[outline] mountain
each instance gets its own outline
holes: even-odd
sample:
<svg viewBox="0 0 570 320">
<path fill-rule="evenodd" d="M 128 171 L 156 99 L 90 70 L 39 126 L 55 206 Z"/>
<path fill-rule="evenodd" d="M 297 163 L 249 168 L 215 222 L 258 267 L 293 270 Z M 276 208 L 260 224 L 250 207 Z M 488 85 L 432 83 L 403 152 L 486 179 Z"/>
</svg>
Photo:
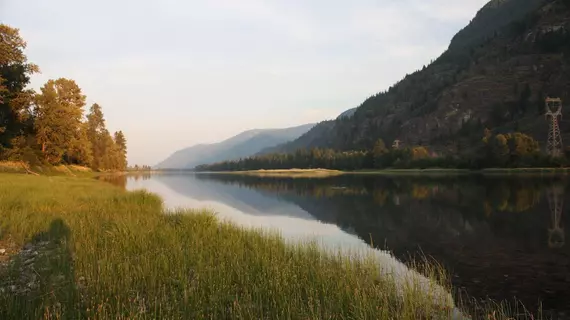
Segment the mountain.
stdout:
<svg viewBox="0 0 570 320">
<path fill-rule="evenodd" d="M 344 112 L 337 117 L 339 118 L 348 117 L 352 117 L 356 111 L 357 109 L 358 108 L 354 108 L 350 109 Z"/>
<path fill-rule="evenodd" d="M 266 148 L 256 154 L 257 155 L 262 155 L 274 153 L 289 152 L 293 152 L 298 149 L 308 146 L 315 146 L 327 144 L 326 139 L 328 135 L 328 130 L 332 128 L 334 121 L 324 121 L 321 122 L 306 133 L 294 141 L 290 141 L 277 145 Z M 345 111 L 338 116 L 337 119 L 348 118 L 353 116 L 357 109 L 356 107 Z"/>
<path fill-rule="evenodd" d="M 282 129 L 256 129 L 243 132 L 233 137 L 218 143 L 212 144 L 203 144 L 197 145 L 177 151 L 159 164 L 154 167 L 158 169 L 168 169 L 191 168 L 201 164 L 237 159 L 253 155 L 265 148 L 278 145 L 297 138 L 312 128 L 316 124 L 307 124 L 300 126 Z"/>
<path fill-rule="evenodd" d="M 342 150 L 370 149 L 380 137 L 389 145 L 396 139 L 402 140 L 403 145 L 424 145 L 443 153 L 467 153 L 480 142 L 485 128 L 489 128 L 495 133 L 518 131 L 528 134 L 541 141 L 546 141 L 548 126 L 544 116 L 544 97 L 555 96 L 566 100 L 570 99 L 570 0 L 493 0 L 483 7 L 469 24 L 454 36 L 447 50 L 431 64 L 409 75 L 385 91 L 372 96 L 364 101 L 351 116 L 322 122 L 294 141 L 280 146 L 273 151 L 290 151 L 300 148 L 324 147 Z M 570 123 L 563 120 L 561 124 L 564 139 L 570 139 Z"/>
</svg>

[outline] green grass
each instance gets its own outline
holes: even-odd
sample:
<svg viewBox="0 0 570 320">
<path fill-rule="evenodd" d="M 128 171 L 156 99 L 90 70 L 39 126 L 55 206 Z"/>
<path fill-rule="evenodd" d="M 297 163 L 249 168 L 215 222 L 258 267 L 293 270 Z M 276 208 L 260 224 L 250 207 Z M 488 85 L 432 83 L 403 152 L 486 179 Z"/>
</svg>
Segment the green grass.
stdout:
<svg viewBox="0 0 570 320">
<path fill-rule="evenodd" d="M 22 255 L 15 253 L 12 258 L 15 263 L 0 270 L 0 319 L 229 319 L 393 319 L 448 318 L 452 304 L 435 283 L 436 279 L 445 285 L 445 272 L 432 264 L 425 264 L 423 270 L 431 280 L 425 288 L 420 290 L 420 282 L 413 278 L 403 287 L 397 286 L 398 280 L 388 276 L 380 276 L 380 266 L 370 257 L 363 260 L 320 250 L 316 244 L 286 244 L 278 234 L 261 230 L 247 230 L 218 220 L 211 213 L 203 211 L 164 212 L 159 197 L 143 191 L 127 192 L 104 182 L 72 177 L 53 177 L 0 174 L 0 244 L 13 242 L 17 248 L 27 243 L 49 243 L 40 251 L 31 276 L 40 283 L 23 293 L 13 294 L 5 290 L 23 276 L 22 269 L 26 262 Z"/>
</svg>

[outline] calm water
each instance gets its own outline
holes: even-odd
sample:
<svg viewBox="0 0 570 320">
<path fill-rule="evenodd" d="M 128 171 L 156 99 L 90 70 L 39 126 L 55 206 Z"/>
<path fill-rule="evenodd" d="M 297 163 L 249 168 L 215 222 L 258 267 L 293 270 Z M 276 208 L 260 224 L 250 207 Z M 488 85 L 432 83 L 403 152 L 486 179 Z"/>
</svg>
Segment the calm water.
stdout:
<svg viewBox="0 0 570 320">
<path fill-rule="evenodd" d="M 414 177 L 346 176 L 323 179 L 294 179 L 243 177 L 228 175 L 165 174 L 124 178 L 119 182 L 129 189 L 146 189 L 162 196 L 168 207 L 204 207 L 213 209 L 222 217 L 247 226 L 278 229 L 286 239 L 317 239 L 327 246 L 354 249 L 389 251 L 400 261 L 405 263 L 422 254 L 435 258 L 451 272 L 454 285 L 476 298 L 489 298 L 500 300 L 518 298 L 530 309 L 536 310 L 538 300 L 542 301 L 543 309 L 558 315 L 570 315 L 570 244 L 565 242 L 569 216 L 570 201 L 567 182 L 564 178 L 496 177 Z"/>
</svg>

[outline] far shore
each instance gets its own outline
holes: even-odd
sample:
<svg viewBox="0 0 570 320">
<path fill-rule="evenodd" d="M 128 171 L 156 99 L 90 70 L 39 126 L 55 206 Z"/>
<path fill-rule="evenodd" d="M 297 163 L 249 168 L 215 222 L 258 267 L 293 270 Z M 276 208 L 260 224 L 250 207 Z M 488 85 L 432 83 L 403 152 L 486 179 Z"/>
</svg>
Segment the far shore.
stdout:
<svg viewBox="0 0 570 320">
<path fill-rule="evenodd" d="M 570 168 L 489 168 L 477 170 L 464 169 L 442 168 L 410 169 L 387 169 L 347 171 L 323 169 L 298 169 L 280 169 L 233 171 L 219 171 L 195 172 L 198 174 L 220 174 L 245 175 L 263 177 L 322 178 L 343 175 L 554 175 L 566 175 L 570 172 Z"/>
<path fill-rule="evenodd" d="M 319 178 L 335 176 L 341 175 L 347 173 L 342 171 L 337 170 L 321 169 L 284 169 L 266 170 L 262 169 L 260 170 L 238 171 L 230 171 L 206 172 L 208 173 L 221 174 L 244 175 L 263 177 L 290 177 L 294 178 L 298 177 L 307 178 Z"/>
</svg>

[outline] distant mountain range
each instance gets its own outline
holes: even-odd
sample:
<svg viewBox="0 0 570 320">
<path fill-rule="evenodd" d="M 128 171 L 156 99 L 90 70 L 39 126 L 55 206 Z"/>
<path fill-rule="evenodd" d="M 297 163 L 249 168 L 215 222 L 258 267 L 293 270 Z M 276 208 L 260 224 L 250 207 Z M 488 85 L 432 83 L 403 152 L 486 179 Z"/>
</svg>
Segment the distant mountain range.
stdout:
<svg viewBox="0 0 570 320">
<path fill-rule="evenodd" d="M 448 49 L 429 65 L 407 76 L 387 90 L 372 96 L 356 108 L 349 109 L 334 119 L 292 128 L 268 130 L 251 130 L 219 143 L 208 145 L 199 145 L 178 151 L 157 166 L 157 168 L 192 168 L 199 165 L 276 152 L 292 152 L 300 148 L 330 148 L 338 150 L 369 150 L 380 137 L 388 144 L 397 139 L 405 146 L 425 145 L 442 154 L 470 153 L 480 140 L 486 127 L 496 133 L 519 131 L 528 134 L 541 141 L 546 141 L 547 129 L 544 115 L 544 97 L 552 96 L 570 100 L 570 0 L 492 0 L 483 7 L 469 24 L 454 36 Z M 570 121 L 560 123 L 564 140 L 570 139 Z"/>
<path fill-rule="evenodd" d="M 228 160 L 236 160 L 240 158 L 247 157 L 258 153 L 264 149 L 282 144 L 296 139 L 311 129 L 316 124 L 308 124 L 294 127 L 281 129 L 256 129 L 243 132 L 233 137 L 218 143 L 212 144 L 202 144 L 183 149 L 176 152 L 160 163 L 155 166 L 156 169 L 191 169 L 198 165 L 218 162 Z"/>
</svg>

